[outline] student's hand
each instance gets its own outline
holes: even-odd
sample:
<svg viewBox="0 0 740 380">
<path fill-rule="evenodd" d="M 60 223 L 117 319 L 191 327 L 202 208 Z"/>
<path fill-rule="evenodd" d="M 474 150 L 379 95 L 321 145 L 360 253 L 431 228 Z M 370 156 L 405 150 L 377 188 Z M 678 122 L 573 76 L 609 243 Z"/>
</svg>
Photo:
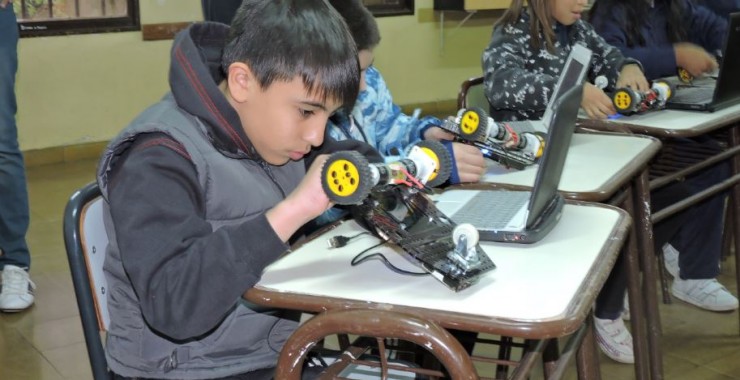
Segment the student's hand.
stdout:
<svg viewBox="0 0 740 380">
<path fill-rule="evenodd" d="M 635 90 L 643 92 L 649 90 L 650 87 L 644 74 L 638 64 L 627 64 L 622 67 L 616 85 L 617 88 L 621 88 L 628 87 Z"/>
<path fill-rule="evenodd" d="M 9 4 L 11 0 L 0 0 L 0 8 L 4 8 Z"/>
<path fill-rule="evenodd" d="M 445 140 L 451 141 L 455 138 L 453 134 L 439 127 L 435 126 L 429 128 L 424 132 L 423 137 L 424 140 L 436 140 L 434 141 Z"/>
<path fill-rule="evenodd" d="M 486 165 L 484 157 L 478 148 L 471 145 L 460 143 L 452 143 L 454 158 L 457 168 L 459 178 L 461 182 L 476 182 L 480 181 L 486 170 Z"/>
<path fill-rule="evenodd" d="M 691 74 L 696 77 L 707 72 L 711 72 L 717 68 L 718 64 L 715 58 L 701 47 L 691 43 L 677 43 L 673 45 L 674 49 L 677 66 L 685 69 Z"/>
<path fill-rule="evenodd" d="M 287 241 L 300 227 L 309 221 L 320 215 L 333 205 L 323 190 L 321 183 L 321 170 L 329 155 L 320 155 L 314 160 L 300 184 L 282 201 L 266 213 L 266 216 L 276 233 L 283 241 Z"/>
<path fill-rule="evenodd" d="M 581 106 L 591 119 L 604 119 L 611 115 L 615 114 L 616 110 L 613 105 L 612 100 L 601 89 L 588 82 L 584 84 Z"/>
</svg>

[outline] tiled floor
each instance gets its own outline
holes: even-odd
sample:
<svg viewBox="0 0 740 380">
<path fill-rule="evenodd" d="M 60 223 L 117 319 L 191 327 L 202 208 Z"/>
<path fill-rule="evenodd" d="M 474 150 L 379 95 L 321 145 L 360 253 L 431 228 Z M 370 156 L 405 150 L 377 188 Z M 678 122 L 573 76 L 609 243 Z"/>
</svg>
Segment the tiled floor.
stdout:
<svg viewBox="0 0 740 380">
<path fill-rule="evenodd" d="M 96 162 L 83 161 L 74 163 L 32 167 L 28 172 L 32 219 L 29 238 L 33 261 L 31 275 L 37 285 L 36 304 L 24 313 L 0 315 L 0 380 L 90 379 L 91 377 L 65 252 L 63 246 L 61 218 L 66 201 L 73 191 L 92 180 Z M 677 301 L 671 305 L 661 305 L 664 349 L 664 366 L 667 379 L 685 380 L 692 379 L 740 379 L 740 341 L 737 312 L 721 314 L 702 311 Z M 602 378 L 609 380 L 633 379 L 632 366 L 617 364 L 602 356 Z M 721 281 L 737 295 L 733 272 L 734 264 L 731 260 L 723 264 Z M 573 371 L 569 371 L 569 378 L 574 378 Z"/>
</svg>

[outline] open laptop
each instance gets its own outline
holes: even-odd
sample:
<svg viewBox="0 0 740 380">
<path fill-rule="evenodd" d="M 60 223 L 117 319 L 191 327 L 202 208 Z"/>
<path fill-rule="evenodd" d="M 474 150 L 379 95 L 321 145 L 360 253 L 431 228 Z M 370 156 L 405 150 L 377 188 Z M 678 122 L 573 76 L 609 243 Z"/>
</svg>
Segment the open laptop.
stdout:
<svg viewBox="0 0 740 380">
<path fill-rule="evenodd" d="M 469 223 L 475 226 L 479 233 L 481 241 L 493 241 L 531 243 L 539 241 L 555 226 L 561 215 L 564 199 L 557 191 L 576 121 L 581 101 L 583 86 L 577 85 L 565 92 L 555 104 L 553 117 L 550 123 L 545 150 L 537 171 L 534 186 L 531 191 L 481 190 L 447 190 L 435 199 L 437 208 L 457 223 Z"/>
<path fill-rule="evenodd" d="M 566 91 L 583 82 L 590 63 L 592 51 L 580 44 L 575 44 L 572 48 L 566 61 L 558 81 L 549 100 L 542 118 L 543 119 L 537 120 L 512 121 L 507 123 L 517 132 L 546 132 L 554 116 L 554 111 L 555 103 Z"/>
<path fill-rule="evenodd" d="M 666 108 L 673 109 L 705 111 L 712 112 L 740 102 L 740 12 L 730 14 L 728 31 L 722 53 L 723 57 L 721 61 L 715 86 L 678 86 L 672 98 L 667 101 Z"/>
</svg>

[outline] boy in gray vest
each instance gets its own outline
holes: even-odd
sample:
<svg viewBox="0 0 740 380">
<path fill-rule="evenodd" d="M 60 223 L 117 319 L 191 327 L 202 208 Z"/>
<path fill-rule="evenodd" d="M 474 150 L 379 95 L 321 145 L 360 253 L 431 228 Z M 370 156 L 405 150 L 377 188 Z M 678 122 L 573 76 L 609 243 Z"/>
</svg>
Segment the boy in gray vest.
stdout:
<svg viewBox="0 0 740 380">
<path fill-rule="evenodd" d="M 324 212 L 331 205 L 320 185 L 321 152 L 368 148 L 356 142 L 336 142 L 324 139 L 327 118 L 341 106 L 353 107 L 359 84 L 359 66 L 353 41 L 339 15 L 322 0 L 245 0 L 230 27 L 213 23 L 193 24 L 174 40 L 169 78 L 171 90 L 163 99 L 143 112 L 110 143 L 100 163 L 97 178 L 105 200 L 105 221 L 110 240 L 104 269 L 109 283 L 108 303 L 111 318 L 106 345 L 107 362 L 117 378 L 178 379 L 270 379 L 280 350 L 296 326 L 294 321 L 245 303 L 240 296 L 258 281 L 264 268 L 289 248 L 287 242 L 303 224 Z"/>
</svg>

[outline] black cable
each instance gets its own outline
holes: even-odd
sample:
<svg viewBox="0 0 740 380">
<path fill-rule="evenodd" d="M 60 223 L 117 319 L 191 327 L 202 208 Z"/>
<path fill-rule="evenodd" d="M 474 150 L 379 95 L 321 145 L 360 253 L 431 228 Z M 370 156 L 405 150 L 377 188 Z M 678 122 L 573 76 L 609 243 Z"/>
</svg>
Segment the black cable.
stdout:
<svg viewBox="0 0 740 380">
<path fill-rule="evenodd" d="M 339 248 L 347 245 L 349 241 L 360 236 L 366 234 L 370 234 L 366 231 L 364 231 L 352 236 L 347 236 L 339 235 L 332 237 L 328 240 L 328 244 L 330 248 Z"/>
<path fill-rule="evenodd" d="M 364 262 L 373 258 L 379 258 L 383 262 L 385 266 L 392 270 L 394 272 L 405 275 L 420 276 L 429 275 L 429 272 L 413 272 L 404 270 L 393 265 L 383 254 L 376 252 L 364 257 L 361 256 L 369 252 L 369 251 L 385 244 L 388 242 L 381 242 L 364 250 L 355 256 L 351 261 L 351 266 L 356 266 Z"/>
</svg>

